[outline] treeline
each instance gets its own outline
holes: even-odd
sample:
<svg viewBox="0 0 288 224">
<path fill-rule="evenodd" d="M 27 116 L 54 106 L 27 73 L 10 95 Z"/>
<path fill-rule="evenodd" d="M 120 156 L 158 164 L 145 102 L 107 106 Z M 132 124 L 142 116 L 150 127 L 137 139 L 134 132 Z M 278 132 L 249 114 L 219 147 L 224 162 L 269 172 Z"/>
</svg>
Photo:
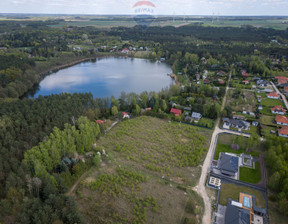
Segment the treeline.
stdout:
<svg viewBox="0 0 288 224">
<path fill-rule="evenodd" d="M 23 161 L 30 170 L 33 175 L 42 179 L 48 178 L 51 182 L 56 184 L 57 182 L 53 176 L 49 174 L 56 168 L 59 166 L 63 157 L 70 157 L 76 152 L 82 154 L 91 150 L 93 144 L 100 135 L 100 129 L 98 125 L 94 122 L 89 121 L 87 117 L 81 117 L 77 119 L 75 126 L 70 124 L 65 124 L 65 128 L 61 131 L 59 128 L 55 127 L 52 132 L 47 139 L 31 149 L 25 152 L 24 159 Z"/>
<path fill-rule="evenodd" d="M 19 214 L 26 208 L 20 208 L 23 203 L 25 204 L 24 198 L 28 193 L 26 174 L 32 174 L 26 165 L 22 162 L 25 152 L 41 142 L 51 133 L 54 127 L 56 127 L 62 130 L 64 128 L 64 124 L 68 123 L 73 124 L 80 116 L 85 114 L 87 110 L 94 108 L 98 108 L 91 94 L 61 94 L 59 95 L 53 95 L 45 97 L 40 97 L 36 99 L 22 100 L 13 101 L 8 103 L 2 103 L 0 109 L 0 187 L 0 221 L 4 221 L 11 216 L 15 218 Z M 35 202 L 40 203 L 44 206 L 44 201 L 49 199 L 50 196 L 64 192 L 64 188 L 57 188 L 48 181 L 42 181 L 42 192 L 43 196 L 40 201 L 35 198 Z M 61 200 L 53 197 L 53 200 Z M 58 201 L 60 204 L 67 203 Z M 28 203 L 32 203 L 33 199 Z M 56 181 L 61 183 L 61 180 Z"/>
<path fill-rule="evenodd" d="M 284 215 L 288 216 L 288 150 L 287 139 L 280 137 L 272 137 L 269 139 L 267 139 L 266 144 L 267 149 L 266 156 L 266 163 L 269 169 L 269 173 L 268 186 L 270 190 L 272 190 L 273 194 L 270 199 L 278 202 L 279 209 Z"/>
<path fill-rule="evenodd" d="M 117 27 L 111 29 L 110 34 L 120 36 L 124 39 L 143 40 L 156 40 L 160 42 L 164 41 L 175 42 L 182 40 L 182 36 L 193 36 L 199 39 L 207 41 L 237 41 L 260 42 L 269 42 L 272 36 L 278 36 L 284 39 L 287 39 L 288 31 L 286 30 L 284 31 L 272 29 L 251 27 L 252 26 L 236 27 L 213 27 L 197 25 L 189 25 L 176 28 L 171 26 L 159 27 L 147 27 L 147 29 L 137 26 L 131 28 Z"/>
</svg>

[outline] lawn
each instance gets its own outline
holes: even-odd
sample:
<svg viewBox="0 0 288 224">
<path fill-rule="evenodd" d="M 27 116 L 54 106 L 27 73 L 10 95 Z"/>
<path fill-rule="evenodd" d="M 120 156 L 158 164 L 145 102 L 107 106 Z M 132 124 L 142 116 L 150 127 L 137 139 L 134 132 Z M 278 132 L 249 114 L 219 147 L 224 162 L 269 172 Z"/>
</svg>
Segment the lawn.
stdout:
<svg viewBox="0 0 288 224">
<path fill-rule="evenodd" d="M 212 131 L 207 129 L 151 117 L 142 116 L 129 120 L 120 122 L 106 135 L 98 140 L 96 149 L 100 151 L 104 150 L 113 157 L 111 162 L 102 162 L 101 168 L 92 168 L 86 178 L 76 189 L 75 196 L 80 210 L 84 215 L 89 223 L 183 223 L 184 219 L 194 223 L 199 223 L 203 212 L 203 200 L 194 192 L 187 189 L 198 182 L 201 172 L 200 165 L 205 157 Z"/>
<path fill-rule="evenodd" d="M 276 126 L 278 125 L 274 123 L 275 119 L 275 118 L 276 117 L 272 116 L 263 115 L 260 120 L 260 123 L 264 125 L 272 126 Z"/>
<path fill-rule="evenodd" d="M 284 103 L 280 100 L 278 99 L 274 99 L 264 98 L 266 99 L 262 99 L 261 103 L 263 106 L 272 107 L 278 105 L 280 105 L 284 107 Z"/>
<path fill-rule="evenodd" d="M 235 150 L 231 148 L 230 143 L 229 145 L 221 144 L 218 143 L 216 149 L 215 153 L 214 160 L 218 160 L 219 158 L 220 152 L 225 153 L 223 152 L 233 153 L 239 155 L 243 153 L 246 153 L 246 149 L 242 148 L 238 149 L 240 150 Z M 254 157 L 258 157 L 260 153 L 261 152 L 252 151 L 248 153 Z"/>
<path fill-rule="evenodd" d="M 240 192 L 256 196 L 255 197 L 256 205 L 261 208 L 265 208 L 265 200 L 261 192 L 244 186 L 240 186 L 233 184 L 222 183 L 221 186 L 221 190 L 220 195 L 219 204 L 223 205 L 227 205 L 228 201 L 228 198 L 231 198 L 233 200 L 239 200 L 239 196 Z"/>
<path fill-rule="evenodd" d="M 261 171 L 260 164 L 261 163 L 257 162 L 255 164 L 255 169 L 253 169 L 245 167 L 240 167 L 240 181 L 241 181 L 254 184 L 259 183 L 261 180 Z"/>
<path fill-rule="evenodd" d="M 261 114 L 272 116 L 273 115 L 271 111 L 271 107 L 269 107 L 263 106 L 263 110 L 260 111 Z"/>
</svg>

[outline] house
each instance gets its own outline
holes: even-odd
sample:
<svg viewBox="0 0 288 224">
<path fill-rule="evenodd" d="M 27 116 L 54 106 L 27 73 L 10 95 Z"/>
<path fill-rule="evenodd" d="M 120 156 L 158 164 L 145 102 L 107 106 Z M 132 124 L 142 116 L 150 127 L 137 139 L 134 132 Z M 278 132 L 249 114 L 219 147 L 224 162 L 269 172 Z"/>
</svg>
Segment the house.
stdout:
<svg viewBox="0 0 288 224">
<path fill-rule="evenodd" d="M 99 120 L 94 121 L 98 124 L 105 124 L 105 121 Z"/>
<path fill-rule="evenodd" d="M 275 118 L 276 123 L 279 125 L 283 125 L 288 126 L 288 118 L 285 116 L 281 115 L 277 115 Z"/>
<path fill-rule="evenodd" d="M 249 74 L 245 72 L 241 74 L 243 75 L 242 76 L 247 78 L 249 75 Z"/>
<path fill-rule="evenodd" d="M 257 121 L 253 121 L 252 124 L 252 125 L 257 127 L 259 124 Z"/>
<path fill-rule="evenodd" d="M 170 113 L 175 115 L 176 116 L 180 116 L 182 112 L 180 109 L 171 108 Z"/>
<path fill-rule="evenodd" d="M 256 200 L 255 196 L 240 192 L 239 197 L 239 201 L 234 201 L 230 198 L 229 197 L 228 201 L 225 214 L 225 224 L 259 224 L 268 223 L 267 216 L 267 210 L 265 209 L 260 208 L 256 206 Z"/>
<path fill-rule="evenodd" d="M 196 80 L 199 81 L 200 80 L 200 76 L 197 72 L 196 76 Z"/>
<path fill-rule="evenodd" d="M 261 105 L 259 105 L 258 108 L 258 110 L 263 110 L 263 106 Z"/>
<path fill-rule="evenodd" d="M 149 108 L 145 108 L 145 111 L 149 111 L 153 108 L 150 107 Z"/>
<path fill-rule="evenodd" d="M 245 130 L 249 130 L 250 126 L 250 123 L 242 120 L 235 119 L 223 118 L 224 125 L 232 128 L 236 128 Z"/>
<path fill-rule="evenodd" d="M 210 84 L 210 80 L 206 79 L 204 80 L 204 84 Z"/>
<path fill-rule="evenodd" d="M 257 96 L 257 101 L 260 103 L 262 99 L 262 97 L 261 96 Z"/>
<path fill-rule="evenodd" d="M 276 106 L 272 108 L 271 107 L 271 112 L 274 114 L 284 115 L 286 111 L 282 106 L 276 105 L 278 106 Z"/>
<path fill-rule="evenodd" d="M 238 172 L 239 162 L 239 157 L 232 154 L 225 153 L 221 153 L 220 156 L 220 158 L 218 162 L 218 167 L 222 174 L 234 177 Z"/>
<path fill-rule="evenodd" d="M 254 117 L 255 116 L 256 116 L 254 112 L 249 112 L 249 115 Z"/>
<path fill-rule="evenodd" d="M 245 81 L 241 81 L 246 85 L 250 84 L 249 83 L 249 81 L 247 80 L 243 80 Z"/>
<path fill-rule="evenodd" d="M 280 76 L 281 77 L 278 76 L 274 78 L 277 79 L 277 85 L 280 86 L 286 86 L 288 81 L 288 77 Z"/>
<path fill-rule="evenodd" d="M 288 127 L 287 126 L 283 126 L 282 128 L 278 130 L 278 134 L 279 136 L 288 138 Z"/>
<path fill-rule="evenodd" d="M 244 120 L 246 120 L 245 116 L 239 115 L 233 115 L 233 119 Z"/>
<path fill-rule="evenodd" d="M 225 85 L 225 81 L 220 79 L 218 80 L 219 84 L 223 85 L 224 83 Z"/>
<path fill-rule="evenodd" d="M 250 224 L 250 210 L 246 209 L 244 209 L 241 203 L 234 201 L 233 202 L 231 198 L 229 198 L 228 201 L 225 214 L 225 224 Z"/>
<path fill-rule="evenodd" d="M 126 112 L 122 112 L 121 114 L 123 119 L 127 118 L 128 119 L 132 116 L 130 115 Z"/>
<path fill-rule="evenodd" d="M 253 77 L 252 80 L 256 82 L 259 80 L 261 80 L 261 78 L 257 77 Z"/>
<path fill-rule="evenodd" d="M 283 93 L 288 93 L 288 87 L 286 85 L 283 90 L 285 92 Z"/>
<path fill-rule="evenodd" d="M 262 79 L 258 80 L 257 79 L 256 85 L 257 83 L 257 86 L 261 87 L 265 87 L 269 84 L 268 81 L 264 80 L 260 80 Z"/>
<path fill-rule="evenodd" d="M 280 96 L 275 92 L 271 92 L 271 93 L 265 95 L 269 98 L 272 99 L 279 99 Z"/>
<path fill-rule="evenodd" d="M 128 54 L 129 53 L 129 49 L 125 48 L 123 49 L 122 49 L 121 53 Z"/>
<path fill-rule="evenodd" d="M 191 117 L 193 118 L 191 119 L 200 120 L 202 117 L 203 116 L 199 113 L 193 112 Z"/>
<path fill-rule="evenodd" d="M 287 82 L 287 80 L 283 79 L 278 79 L 277 84 L 279 86 L 286 86 Z"/>
</svg>

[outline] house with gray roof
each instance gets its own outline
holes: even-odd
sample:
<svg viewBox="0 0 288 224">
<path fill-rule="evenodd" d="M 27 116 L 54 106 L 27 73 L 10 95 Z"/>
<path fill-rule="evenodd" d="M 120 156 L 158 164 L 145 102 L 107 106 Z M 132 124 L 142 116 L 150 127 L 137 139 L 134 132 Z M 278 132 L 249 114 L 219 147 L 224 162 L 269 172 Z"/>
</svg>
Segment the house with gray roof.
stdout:
<svg viewBox="0 0 288 224">
<path fill-rule="evenodd" d="M 233 205 L 233 202 L 229 197 L 228 202 L 225 215 L 225 224 L 250 224 L 250 212 L 248 209 L 244 209 L 239 206 Z"/>
<path fill-rule="evenodd" d="M 222 174 L 235 177 L 234 176 L 238 173 L 239 163 L 239 158 L 238 156 L 234 156 L 230 154 L 222 153 L 220 154 L 220 158 L 218 162 L 218 167 Z"/>
<path fill-rule="evenodd" d="M 202 116 L 200 113 L 194 112 L 192 114 L 192 119 L 199 120 L 203 117 Z"/>
<path fill-rule="evenodd" d="M 251 129 L 250 128 L 250 123 L 243 120 L 235 119 L 223 118 L 223 123 L 224 121 L 226 128 L 228 125 L 228 127 L 240 129 L 247 130 Z"/>
</svg>

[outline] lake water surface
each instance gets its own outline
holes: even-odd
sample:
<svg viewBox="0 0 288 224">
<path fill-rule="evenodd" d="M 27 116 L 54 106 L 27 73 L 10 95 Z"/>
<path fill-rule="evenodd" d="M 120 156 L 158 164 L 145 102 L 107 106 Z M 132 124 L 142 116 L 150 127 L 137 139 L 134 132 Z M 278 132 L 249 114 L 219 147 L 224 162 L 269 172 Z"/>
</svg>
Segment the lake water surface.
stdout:
<svg viewBox="0 0 288 224">
<path fill-rule="evenodd" d="M 82 93 L 91 92 L 93 96 L 98 98 L 114 96 L 118 98 L 123 90 L 127 93 L 131 92 L 140 93 L 144 91 L 158 91 L 173 84 L 173 80 L 168 76 L 172 71 L 170 67 L 164 63 L 159 63 L 144 59 L 111 57 L 107 58 L 100 58 L 95 61 L 81 63 L 65 69 L 60 70 L 57 72 L 45 77 L 40 83 L 36 92 L 29 97 L 38 97 L 39 95 L 43 95 L 57 94 L 65 92 L 74 93 Z"/>
</svg>

